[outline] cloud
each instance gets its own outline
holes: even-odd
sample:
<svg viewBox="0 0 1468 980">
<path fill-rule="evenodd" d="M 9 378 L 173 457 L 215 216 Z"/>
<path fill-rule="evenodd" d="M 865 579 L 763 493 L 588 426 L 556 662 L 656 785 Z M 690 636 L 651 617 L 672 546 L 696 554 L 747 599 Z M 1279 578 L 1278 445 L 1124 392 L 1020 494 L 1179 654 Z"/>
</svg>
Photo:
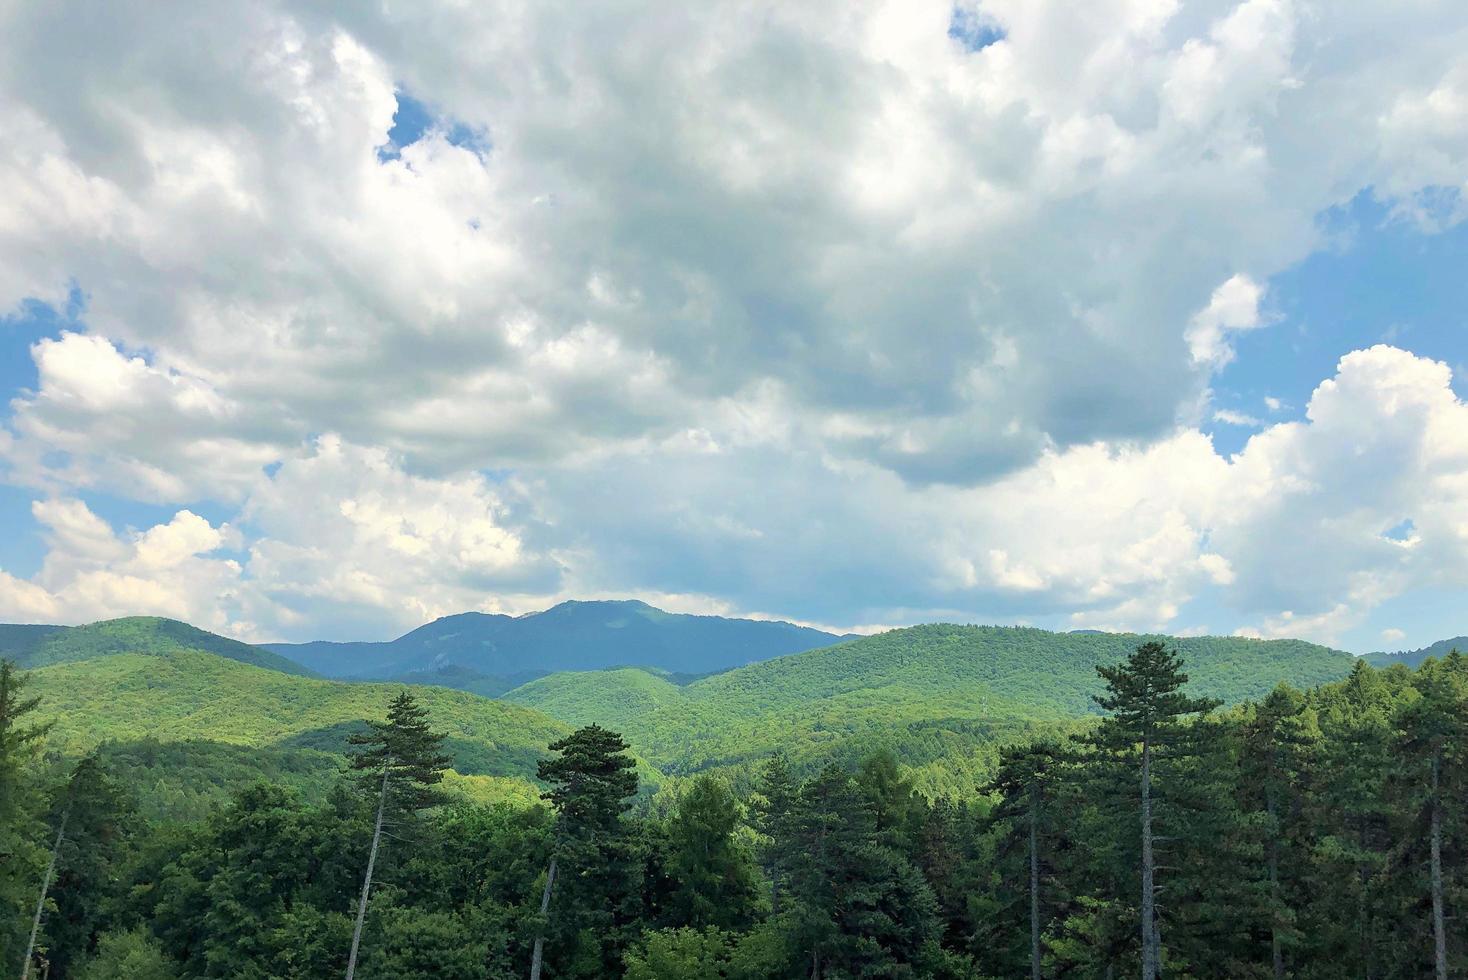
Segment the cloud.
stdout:
<svg viewBox="0 0 1468 980">
<path fill-rule="evenodd" d="M 1228 409 L 1219 409 L 1214 411 L 1212 418 L 1215 421 L 1234 426 L 1250 428 L 1259 428 L 1264 424 L 1257 418 L 1248 414 Z"/>
<path fill-rule="evenodd" d="M 1241 332 L 1255 329 L 1262 325 L 1259 306 L 1263 293 L 1262 288 L 1247 276 L 1235 274 L 1215 289 L 1207 307 L 1195 315 L 1190 322 L 1186 336 L 1194 362 L 1215 370 L 1230 362 L 1234 355 L 1229 340 L 1230 332 Z"/>
<path fill-rule="evenodd" d="M 1259 324 L 1260 283 L 1319 244 L 1315 215 L 1370 186 L 1404 203 L 1464 172 L 1453 139 L 1464 25 L 1447 4 L 1420 4 L 1382 33 L 1378 19 L 1346 3 L 1312 15 L 1284 0 L 1174 5 L 986 3 L 981 16 L 995 44 L 955 44 L 951 2 L 788 7 L 761 3 L 599 12 L 554 3 L 470 5 L 430 14 L 417 8 L 196 5 L 186 14 L 121 3 L 79 19 L 62 4 L 10 8 L 3 28 L 7 146 L 1 153 L 0 306 L 83 284 L 97 341 L 146 366 L 116 379 L 121 406 L 67 400 L 68 378 L 53 372 L 17 407 L 22 480 L 53 488 L 102 485 L 159 500 L 240 493 L 240 472 L 322 431 L 401 452 L 423 472 L 538 466 L 707 425 L 723 406 L 774 389 L 831 454 L 884 467 L 911 482 L 963 485 L 1022 469 L 1051 448 L 1160 437 L 1230 352 L 1229 337 Z M 379 154 L 405 92 L 437 114 L 393 155 Z M 117 436 L 162 409 L 182 417 L 155 441 Z M 49 353 L 58 371 L 87 353 L 74 341 Z M 157 378 L 214 400 L 178 404 Z M 220 473 L 199 467 L 199 456 L 232 457 Z M 478 146 L 451 139 L 457 129 L 484 134 Z"/>
<path fill-rule="evenodd" d="M 439 479 L 410 475 L 390 452 L 346 444 L 337 436 L 327 436 L 289 460 L 250 494 L 240 517 L 258 537 L 251 543 L 248 567 L 253 587 L 281 610 L 278 627 L 294 634 L 304 628 L 351 628 L 366 637 L 408 628 L 439 616 L 468 609 L 523 612 L 515 596 L 555 594 L 561 571 L 552 557 L 529 550 L 517 528 L 514 488 L 497 488 L 479 474 Z"/>
<path fill-rule="evenodd" d="M 911 485 L 881 466 L 821 454 L 818 435 L 776 426 L 757 414 L 720 427 L 742 435 L 718 440 L 699 432 L 579 459 L 529 477 L 415 476 L 393 452 L 326 436 L 298 449 L 249 487 L 236 519 L 217 527 L 187 511 L 152 529 L 118 535 L 79 501 L 59 498 L 35 505 L 51 551 L 34 580 L 0 579 L 0 613 L 11 619 L 77 621 L 136 611 L 175 615 L 249 637 L 387 636 L 439 615 L 471 608 L 519 613 L 569 597 L 642 595 L 691 612 L 788 614 L 823 624 L 898 623 L 929 619 L 1046 620 L 1073 627 L 1175 629 L 1188 604 L 1206 596 L 1249 636 L 1298 635 L 1333 643 L 1384 602 L 1413 588 L 1468 588 L 1468 407 L 1452 392 L 1447 366 L 1391 347 L 1350 353 L 1312 395 L 1303 421 L 1271 424 L 1226 459 L 1203 433 L 1184 428 L 1146 446 L 1099 443 L 1047 452 L 1032 466 L 981 486 Z"/>
<path fill-rule="evenodd" d="M 44 563 L 34 580 L 22 580 L 0 570 L 0 614 L 10 621 L 75 623 L 128 615 L 151 614 L 183 619 L 224 632 L 249 635 L 251 604 L 237 596 L 242 569 L 238 561 L 218 553 L 239 546 L 239 531 L 227 524 L 216 526 L 187 510 L 180 510 L 172 520 L 144 531 L 117 535 L 79 499 L 55 498 L 34 503 L 33 517 L 43 529 L 48 549 Z"/>
<path fill-rule="evenodd" d="M 878 3 L 725 3 L 598 10 L 565 3 L 390 6 L 112 4 L 79 17 L 66 3 L 7 7 L 0 23 L 0 308 L 85 292 L 85 327 L 36 344 L 37 388 L 16 393 L 0 446 L 8 479 L 59 502 L 102 492 L 179 507 L 222 502 L 241 545 L 192 555 L 221 585 L 180 590 L 190 610 L 234 581 L 233 629 L 382 631 L 452 608 L 526 605 L 562 594 L 660 593 L 710 608 L 781 612 L 820 622 L 900 622 L 933 615 L 1054 616 L 1085 623 L 1168 625 L 1198 596 L 1214 596 L 1261 631 L 1273 619 L 1321 634 L 1416 582 L 1460 580 L 1461 502 L 1452 452 L 1462 413 L 1439 365 L 1381 347 L 1347 357 L 1299 422 L 1262 426 L 1237 458 L 1223 459 L 1190 422 L 1241 334 L 1268 324 L 1264 284 L 1323 244 L 1318 215 L 1367 191 L 1430 228 L 1453 221 L 1468 165 L 1459 134 L 1468 29 L 1458 3 L 1424 2 L 1401 10 L 1341 2 L 1073 3 L 993 0 L 957 19 L 949 0 Z M 146 579 L 131 536 L 48 513 L 53 552 L 96 573 Z M 13 602 L 75 618 L 119 603 L 63 573 L 9 584 Z M 432 116 L 384 153 L 402 99 Z M 1383 541 L 1380 531 L 1410 518 L 1419 543 Z"/>
</svg>

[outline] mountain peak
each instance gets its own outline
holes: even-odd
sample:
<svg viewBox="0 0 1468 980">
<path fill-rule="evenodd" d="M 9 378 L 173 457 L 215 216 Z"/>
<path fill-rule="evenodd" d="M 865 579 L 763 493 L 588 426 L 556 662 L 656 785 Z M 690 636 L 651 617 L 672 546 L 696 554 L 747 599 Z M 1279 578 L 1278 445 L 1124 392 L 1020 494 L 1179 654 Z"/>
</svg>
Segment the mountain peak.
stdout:
<svg viewBox="0 0 1468 980">
<path fill-rule="evenodd" d="M 841 637 L 789 623 L 670 613 L 637 598 L 619 599 L 566 600 L 545 610 L 514 617 L 496 614 L 464 613 L 440 618 L 387 643 L 352 643 L 271 644 L 268 648 L 332 676 L 391 677 L 454 665 L 497 676 L 565 670 L 585 670 L 632 664 L 683 674 L 704 674 L 840 642 Z"/>
</svg>

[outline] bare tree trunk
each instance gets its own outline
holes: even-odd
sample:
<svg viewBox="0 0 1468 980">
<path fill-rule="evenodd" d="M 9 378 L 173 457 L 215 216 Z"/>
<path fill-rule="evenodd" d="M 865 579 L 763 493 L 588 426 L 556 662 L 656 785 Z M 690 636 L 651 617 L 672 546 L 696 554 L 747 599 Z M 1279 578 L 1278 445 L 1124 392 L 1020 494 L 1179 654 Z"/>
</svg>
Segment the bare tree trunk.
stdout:
<svg viewBox="0 0 1468 980">
<path fill-rule="evenodd" d="M 553 856 L 549 865 L 546 882 L 543 891 L 540 909 L 540 913 L 543 918 L 547 915 L 555 880 L 557 875 L 557 859 Z M 544 927 L 542 927 L 534 940 L 530 980 L 540 980 L 543 959 Z"/>
<path fill-rule="evenodd" d="M 71 808 L 70 802 L 63 812 L 55 841 L 43 879 L 43 883 L 35 910 L 21 973 L 21 980 L 28 980 L 35 946 L 44 909 L 44 903 L 57 865 L 60 847 L 62 843 Z"/>
<path fill-rule="evenodd" d="M 389 756 L 385 763 L 368 863 L 360 895 L 346 976 L 346 980 L 353 980 L 357 962 L 361 937 L 369 898 L 370 888 L 380 843 L 388 783 L 392 760 Z"/>
<path fill-rule="evenodd" d="M 1040 909 L 1039 898 L 1039 872 L 1037 830 L 1037 803 L 1032 794 L 1030 813 L 1029 843 L 1030 903 L 1031 956 L 1031 980 L 1041 980 Z"/>
<path fill-rule="evenodd" d="M 1430 866 L 1435 954 L 1435 970 L 1437 980 L 1447 980 L 1447 969 L 1441 849 L 1442 827 L 1439 789 L 1441 758 L 1440 753 L 1433 758 L 1432 776 Z"/>
<path fill-rule="evenodd" d="M 1151 788 L 1151 748 L 1148 739 L 1143 739 L 1142 746 L 1141 800 L 1142 858 L 1141 876 L 1142 880 L 1141 916 L 1142 920 L 1142 980 L 1157 980 L 1160 963 L 1159 945 L 1155 922 L 1154 870 Z"/>
<path fill-rule="evenodd" d="M 1276 980 L 1284 980 L 1285 974 L 1278 909 L 1280 904 L 1280 887 L 1278 875 L 1278 842 L 1279 828 L 1275 819 L 1277 810 L 1272 790 L 1268 795 L 1267 806 L 1273 829 L 1268 852 L 1268 870 L 1272 905 L 1271 910 L 1271 938 L 1273 973 Z"/>
</svg>

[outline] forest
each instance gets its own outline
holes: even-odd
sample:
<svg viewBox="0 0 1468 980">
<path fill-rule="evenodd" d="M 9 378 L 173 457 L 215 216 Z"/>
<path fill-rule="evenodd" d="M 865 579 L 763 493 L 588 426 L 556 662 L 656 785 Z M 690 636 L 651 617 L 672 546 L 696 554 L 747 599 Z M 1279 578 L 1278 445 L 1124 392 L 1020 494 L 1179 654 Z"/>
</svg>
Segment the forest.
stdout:
<svg viewBox="0 0 1468 980">
<path fill-rule="evenodd" d="M 1095 723 L 1020 737 L 1002 747 L 977 792 L 919 793 L 905 762 L 889 750 L 834 760 L 774 751 L 743 778 L 696 771 L 653 792 L 641 785 L 635 744 L 595 722 L 549 739 L 534 768 L 541 797 L 477 804 L 445 789 L 454 774 L 433 705 L 411 690 L 378 687 L 381 715 L 350 733 L 348 751 L 291 778 L 289 756 L 241 748 L 234 757 L 182 743 L 70 753 L 55 745 L 30 673 L 0 662 L 0 970 L 23 977 L 70 978 L 604 978 L 1114 978 L 1449 978 L 1468 972 L 1468 662 L 1459 654 L 1381 669 L 1357 661 L 1344 679 L 1302 689 L 1282 684 L 1262 697 L 1227 707 L 1190 689 L 1186 662 L 1171 645 L 1149 640 L 1094 674 Z M 240 766 L 249 774 L 223 803 L 199 794 L 160 806 L 139 754 L 167 754 L 203 782 L 214 767 Z M 303 778 L 322 792 L 298 793 Z"/>
</svg>

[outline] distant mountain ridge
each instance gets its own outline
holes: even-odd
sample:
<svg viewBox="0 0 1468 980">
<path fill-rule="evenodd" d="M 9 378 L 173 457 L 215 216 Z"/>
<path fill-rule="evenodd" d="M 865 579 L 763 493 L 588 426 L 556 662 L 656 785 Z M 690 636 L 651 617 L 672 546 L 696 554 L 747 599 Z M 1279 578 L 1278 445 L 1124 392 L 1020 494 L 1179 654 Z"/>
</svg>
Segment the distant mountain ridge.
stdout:
<svg viewBox="0 0 1468 980">
<path fill-rule="evenodd" d="M 631 664 L 682 674 L 706 674 L 839 643 L 844 637 L 787 622 L 727 618 L 666 612 L 638 600 L 617 601 L 566 601 L 547 610 L 518 617 L 471 612 L 443 617 L 388 642 L 352 642 L 268 643 L 264 648 L 326 676 L 341 678 L 422 678 L 450 667 L 471 670 L 483 680 L 466 679 L 461 670 L 444 675 L 455 678 L 454 686 L 473 684 L 469 689 L 492 690 L 506 679 L 571 670 L 596 670 Z"/>
<path fill-rule="evenodd" d="M 1399 664 L 1414 668 L 1429 657 L 1442 658 L 1454 650 L 1468 654 L 1468 636 L 1460 636 L 1439 641 L 1429 646 L 1416 650 L 1391 653 L 1381 652 L 1366 654 L 1365 658 L 1375 666 L 1384 667 Z"/>
</svg>

